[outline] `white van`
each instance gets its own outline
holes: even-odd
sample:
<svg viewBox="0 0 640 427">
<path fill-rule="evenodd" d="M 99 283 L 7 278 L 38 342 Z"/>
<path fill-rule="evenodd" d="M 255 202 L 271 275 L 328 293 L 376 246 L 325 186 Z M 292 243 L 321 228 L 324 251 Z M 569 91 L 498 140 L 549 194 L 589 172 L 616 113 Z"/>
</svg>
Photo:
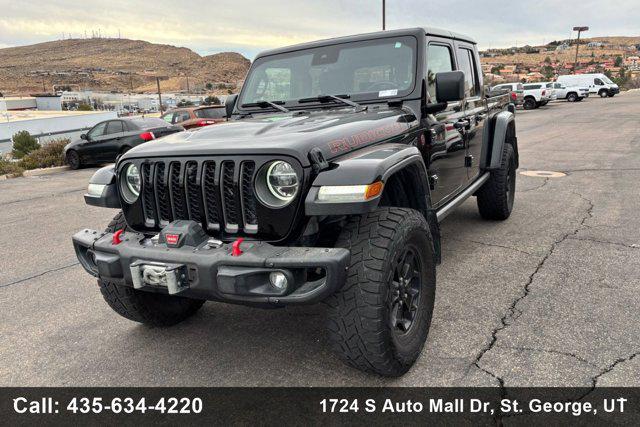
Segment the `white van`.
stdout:
<svg viewBox="0 0 640 427">
<path fill-rule="evenodd" d="M 619 87 L 604 74 L 600 73 L 593 74 L 587 74 L 565 75 L 559 76 L 556 81 L 567 86 L 581 86 L 588 87 L 590 93 L 596 93 L 603 98 L 609 97 L 613 97 L 614 95 L 619 93 Z"/>
</svg>

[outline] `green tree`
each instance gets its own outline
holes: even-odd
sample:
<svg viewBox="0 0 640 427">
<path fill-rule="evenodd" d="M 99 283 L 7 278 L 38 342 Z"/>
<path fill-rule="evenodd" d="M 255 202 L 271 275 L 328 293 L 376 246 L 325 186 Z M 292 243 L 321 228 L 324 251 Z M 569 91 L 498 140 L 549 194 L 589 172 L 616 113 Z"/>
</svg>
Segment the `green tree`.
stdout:
<svg viewBox="0 0 640 427">
<path fill-rule="evenodd" d="M 623 62 L 623 58 L 619 55 L 617 57 L 616 55 L 614 62 L 614 66 L 619 67 L 621 67 Z"/>
<path fill-rule="evenodd" d="M 548 56 L 546 56 L 546 59 L 545 57 L 544 61 L 546 64 L 551 64 L 552 61 L 550 57 Z"/>
<path fill-rule="evenodd" d="M 78 105 L 77 110 L 80 111 L 92 111 L 93 109 L 91 105 L 84 102 L 82 102 Z"/>
<path fill-rule="evenodd" d="M 500 75 L 500 71 L 502 68 L 502 66 L 498 65 L 496 65 L 491 68 L 491 73 L 494 74 Z"/>
<path fill-rule="evenodd" d="M 549 65 L 546 65 L 541 68 L 541 74 L 543 74 L 547 80 L 553 77 L 555 73 L 555 71 L 553 67 Z"/>
<path fill-rule="evenodd" d="M 205 86 L 207 90 L 212 90 L 213 88 L 213 84 L 209 82 L 205 84 Z"/>
<path fill-rule="evenodd" d="M 21 131 L 13 135 L 12 139 L 13 141 L 13 145 L 12 154 L 15 159 L 22 159 L 26 155 L 40 148 L 41 147 L 37 140 L 27 131 Z"/>
<path fill-rule="evenodd" d="M 177 103 L 177 107 L 189 107 L 194 105 L 193 102 L 188 100 L 182 99 Z"/>
</svg>

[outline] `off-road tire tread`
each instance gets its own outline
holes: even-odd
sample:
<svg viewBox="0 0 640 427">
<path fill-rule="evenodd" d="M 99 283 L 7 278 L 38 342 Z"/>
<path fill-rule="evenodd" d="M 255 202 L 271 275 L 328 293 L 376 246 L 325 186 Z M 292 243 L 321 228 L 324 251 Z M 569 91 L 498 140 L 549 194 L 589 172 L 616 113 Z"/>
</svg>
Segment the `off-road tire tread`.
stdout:
<svg viewBox="0 0 640 427">
<path fill-rule="evenodd" d="M 141 291 L 105 280 L 97 280 L 100 290 L 107 304 L 118 314 L 130 320 L 152 326 L 165 327 L 174 325 L 186 319 L 196 313 L 203 304 L 205 300 L 200 300 Z M 106 231 L 111 233 L 120 229 L 125 229 L 127 225 L 123 212 L 119 212 L 107 226 Z"/>
<path fill-rule="evenodd" d="M 433 247 L 427 223 L 423 216 L 415 210 L 400 208 L 382 208 L 368 214 L 350 217 L 343 228 L 335 246 L 351 249 L 350 265 L 345 283 L 341 290 L 327 299 L 325 303 L 328 307 L 328 328 L 330 340 L 334 350 L 345 363 L 363 371 L 394 377 L 404 374 L 419 356 L 425 341 L 430 321 L 429 317 L 426 332 L 418 339 L 422 341 L 411 355 L 403 360 L 398 358 L 391 343 L 391 332 L 386 317 L 390 275 L 388 271 L 395 240 L 402 234 L 406 235 L 411 229 L 418 227 L 424 230 L 431 251 Z M 435 265 L 432 252 L 426 254 L 430 275 L 429 280 L 435 289 Z"/>
<path fill-rule="evenodd" d="M 506 220 L 510 215 L 511 211 L 508 206 L 506 194 L 507 190 L 506 185 L 506 175 L 508 174 L 509 164 L 515 168 L 515 156 L 513 146 L 506 142 L 502 153 L 501 166 L 499 169 L 492 170 L 489 180 L 485 183 L 477 193 L 477 203 L 480 214 L 484 219 L 493 220 Z"/>
</svg>

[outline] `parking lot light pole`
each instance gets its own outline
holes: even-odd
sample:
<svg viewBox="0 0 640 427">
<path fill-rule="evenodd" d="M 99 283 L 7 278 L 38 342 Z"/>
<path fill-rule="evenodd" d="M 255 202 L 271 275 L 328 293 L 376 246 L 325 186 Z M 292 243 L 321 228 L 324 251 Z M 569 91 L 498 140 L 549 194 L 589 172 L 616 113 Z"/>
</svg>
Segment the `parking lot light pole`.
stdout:
<svg viewBox="0 0 640 427">
<path fill-rule="evenodd" d="M 577 31 L 578 33 L 576 45 L 576 50 L 574 66 L 573 74 L 576 74 L 576 70 L 578 65 L 578 55 L 580 39 L 581 32 L 590 30 L 588 26 L 575 26 L 577 27 L 573 27 L 573 31 Z"/>
<path fill-rule="evenodd" d="M 157 89 L 159 102 L 159 111 L 161 115 L 163 111 L 162 105 L 162 102 L 160 86 L 160 81 L 159 77 L 156 76 L 157 85 Z"/>
<path fill-rule="evenodd" d="M 385 13 L 386 15 L 386 1 L 384 0 L 382 0 L 382 30 L 384 31 L 386 28 L 386 21 L 385 23 L 386 18 Z"/>
</svg>

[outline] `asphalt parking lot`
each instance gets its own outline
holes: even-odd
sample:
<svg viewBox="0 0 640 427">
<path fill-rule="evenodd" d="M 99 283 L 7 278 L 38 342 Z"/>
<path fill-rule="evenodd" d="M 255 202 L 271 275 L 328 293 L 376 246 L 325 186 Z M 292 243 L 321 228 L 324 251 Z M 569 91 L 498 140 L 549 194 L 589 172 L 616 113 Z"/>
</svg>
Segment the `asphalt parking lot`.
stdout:
<svg viewBox="0 0 640 427">
<path fill-rule="evenodd" d="M 518 176 L 516 206 L 507 222 L 485 222 L 479 217 L 473 198 L 443 222 L 443 262 L 438 271 L 437 298 L 432 328 L 422 355 L 411 371 L 399 380 L 364 374 L 341 364 L 331 352 L 323 330 L 323 306 L 277 310 L 262 310 L 208 302 L 196 316 L 171 329 L 148 328 L 116 316 L 103 301 L 95 281 L 77 264 L 70 237 L 81 228 L 103 229 L 116 211 L 85 206 L 82 196 L 93 170 L 70 171 L 52 175 L 0 181 L 0 226 L 3 243 L 0 247 L 0 386 L 251 386 L 374 386 L 397 385 L 432 386 L 640 386 L 640 203 L 640 92 L 622 94 L 612 99 L 591 98 L 581 103 L 556 102 L 534 111 L 518 112 L 517 118 L 521 171 L 539 170 L 564 172 L 564 178 Z"/>
</svg>

